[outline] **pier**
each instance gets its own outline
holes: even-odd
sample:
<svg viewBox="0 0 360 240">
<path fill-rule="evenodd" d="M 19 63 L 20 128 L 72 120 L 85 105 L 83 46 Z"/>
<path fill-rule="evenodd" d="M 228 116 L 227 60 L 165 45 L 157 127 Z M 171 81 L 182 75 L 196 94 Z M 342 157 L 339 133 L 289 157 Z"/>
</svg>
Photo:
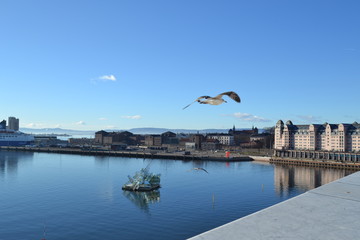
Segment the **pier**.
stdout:
<svg viewBox="0 0 360 240">
<path fill-rule="evenodd" d="M 360 153 L 331 152 L 323 151 L 296 150 L 295 150 L 274 150 L 274 156 L 271 156 L 270 163 L 281 164 L 285 164 L 305 166 L 316 167 L 321 167 L 336 168 L 356 170 L 360 170 Z"/>
</svg>

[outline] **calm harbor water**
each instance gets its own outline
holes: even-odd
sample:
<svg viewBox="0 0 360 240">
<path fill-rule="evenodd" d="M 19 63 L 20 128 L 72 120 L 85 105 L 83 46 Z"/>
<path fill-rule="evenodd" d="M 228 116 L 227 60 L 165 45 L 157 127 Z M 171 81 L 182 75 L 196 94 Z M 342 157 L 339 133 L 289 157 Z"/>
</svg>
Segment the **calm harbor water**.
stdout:
<svg viewBox="0 0 360 240">
<path fill-rule="evenodd" d="M 255 162 L 236 162 L 232 163 L 122 158 L 39 153 L 0 151 L 0 240 L 36 240 L 42 238 L 45 225 L 46 240 L 77 239 L 105 239 L 109 240 L 128 239 L 185 239 L 265 208 L 352 173 L 351 171 L 274 165 Z M 151 172 L 161 174 L 161 188 L 157 191 L 149 193 L 137 193 L 122 191 L 121 186 L 127 181 L 127 177 L 149 164 Z M 203 167 L 209 172 L 190 170 L 195 167 Z"/>
</svg>

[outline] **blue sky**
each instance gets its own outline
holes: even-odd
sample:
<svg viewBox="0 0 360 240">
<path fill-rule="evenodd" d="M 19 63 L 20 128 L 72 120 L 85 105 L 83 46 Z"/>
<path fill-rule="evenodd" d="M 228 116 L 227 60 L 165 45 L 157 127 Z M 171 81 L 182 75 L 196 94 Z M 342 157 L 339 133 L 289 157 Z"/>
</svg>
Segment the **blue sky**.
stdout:
<svg viewBox="0 0 360 240">
<path fill-rule="evenodd" d="M 1 105 L 0 118 L 5 119 L 9 116 L 20 118 L 20 127 L 46 128 L 53 127 L 84 130 L 117 129 L 128 129 L 142 127 L 184 128 L 189 129 L 230 128 L 234 125 L 239 128 L 272 126 L 279 120 L 292 120 L 294 124 L 323 123 L 350 123 L 360 120 L 358 104 L 360 99 L 360 1 L 302 0 L 256 0 L 252 1 L 230 0 L 75 0 L 0 0 L 0 63 Z M 185 110 L 181 109 L 201 95 L 216 95 L 226 91 L 236 91 L 243 101 L 239 104 L 233 101 L 217 106 L 194 104 Z"/>
</svg>

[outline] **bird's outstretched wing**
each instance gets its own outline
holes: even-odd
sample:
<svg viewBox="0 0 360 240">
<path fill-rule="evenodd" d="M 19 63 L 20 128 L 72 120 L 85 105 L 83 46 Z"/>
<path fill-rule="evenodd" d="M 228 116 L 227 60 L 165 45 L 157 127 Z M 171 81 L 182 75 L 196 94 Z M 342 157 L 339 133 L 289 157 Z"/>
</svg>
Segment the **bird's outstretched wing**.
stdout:
<svg viewBox="0 0 360 240">
<path fill-rule="evenodd" d="M 228 96 L 235 101 L 239 103 L 241 102 L 241 100 L 237 93 L 236 93 L 232 91 L 228 91 L 230 92 L 226 92 L 219 94 L 220 95 L 216 96 L 216 98 L 219 97 L 223 97 L 221 96 L 226 95 Z"/>
<path fill-rule="evenodd" d="M 205 98 L 206 99 L 211 97 L 209 96 L 202 96 L 198 98 L 193 102 L 184 107 L 183 110 L 190 106 L 191 105 L 196 102 L 198 102 L 202 99 Z"/>
</svg>

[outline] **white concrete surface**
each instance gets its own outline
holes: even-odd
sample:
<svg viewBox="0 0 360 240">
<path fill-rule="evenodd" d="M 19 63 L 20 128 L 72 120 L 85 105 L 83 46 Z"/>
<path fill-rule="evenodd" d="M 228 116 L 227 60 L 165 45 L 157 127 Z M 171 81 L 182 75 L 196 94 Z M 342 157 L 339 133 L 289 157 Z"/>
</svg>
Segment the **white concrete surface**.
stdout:
<svg viewBox="0 0 360 240">
<path fill-rule="evenodd" d="M 348 240 L 360 239 L 360 171 L 351 175 L 307 192 L 303 194 L 273 206 L 214 229 L 191 238 L 191 240 L 198 240 L 203 239 L 210 240 L 229 239 L 260 240 L 277 239 L 306 240 L 304 239 L 329 240 Z"/>
<path fill-rule="evenodd" d="M 248 156 L 251 158 L 255 160 L 255 161 L 259 161 L 270 162 L 271 157 L 261 156 Z"/>
</svg>

